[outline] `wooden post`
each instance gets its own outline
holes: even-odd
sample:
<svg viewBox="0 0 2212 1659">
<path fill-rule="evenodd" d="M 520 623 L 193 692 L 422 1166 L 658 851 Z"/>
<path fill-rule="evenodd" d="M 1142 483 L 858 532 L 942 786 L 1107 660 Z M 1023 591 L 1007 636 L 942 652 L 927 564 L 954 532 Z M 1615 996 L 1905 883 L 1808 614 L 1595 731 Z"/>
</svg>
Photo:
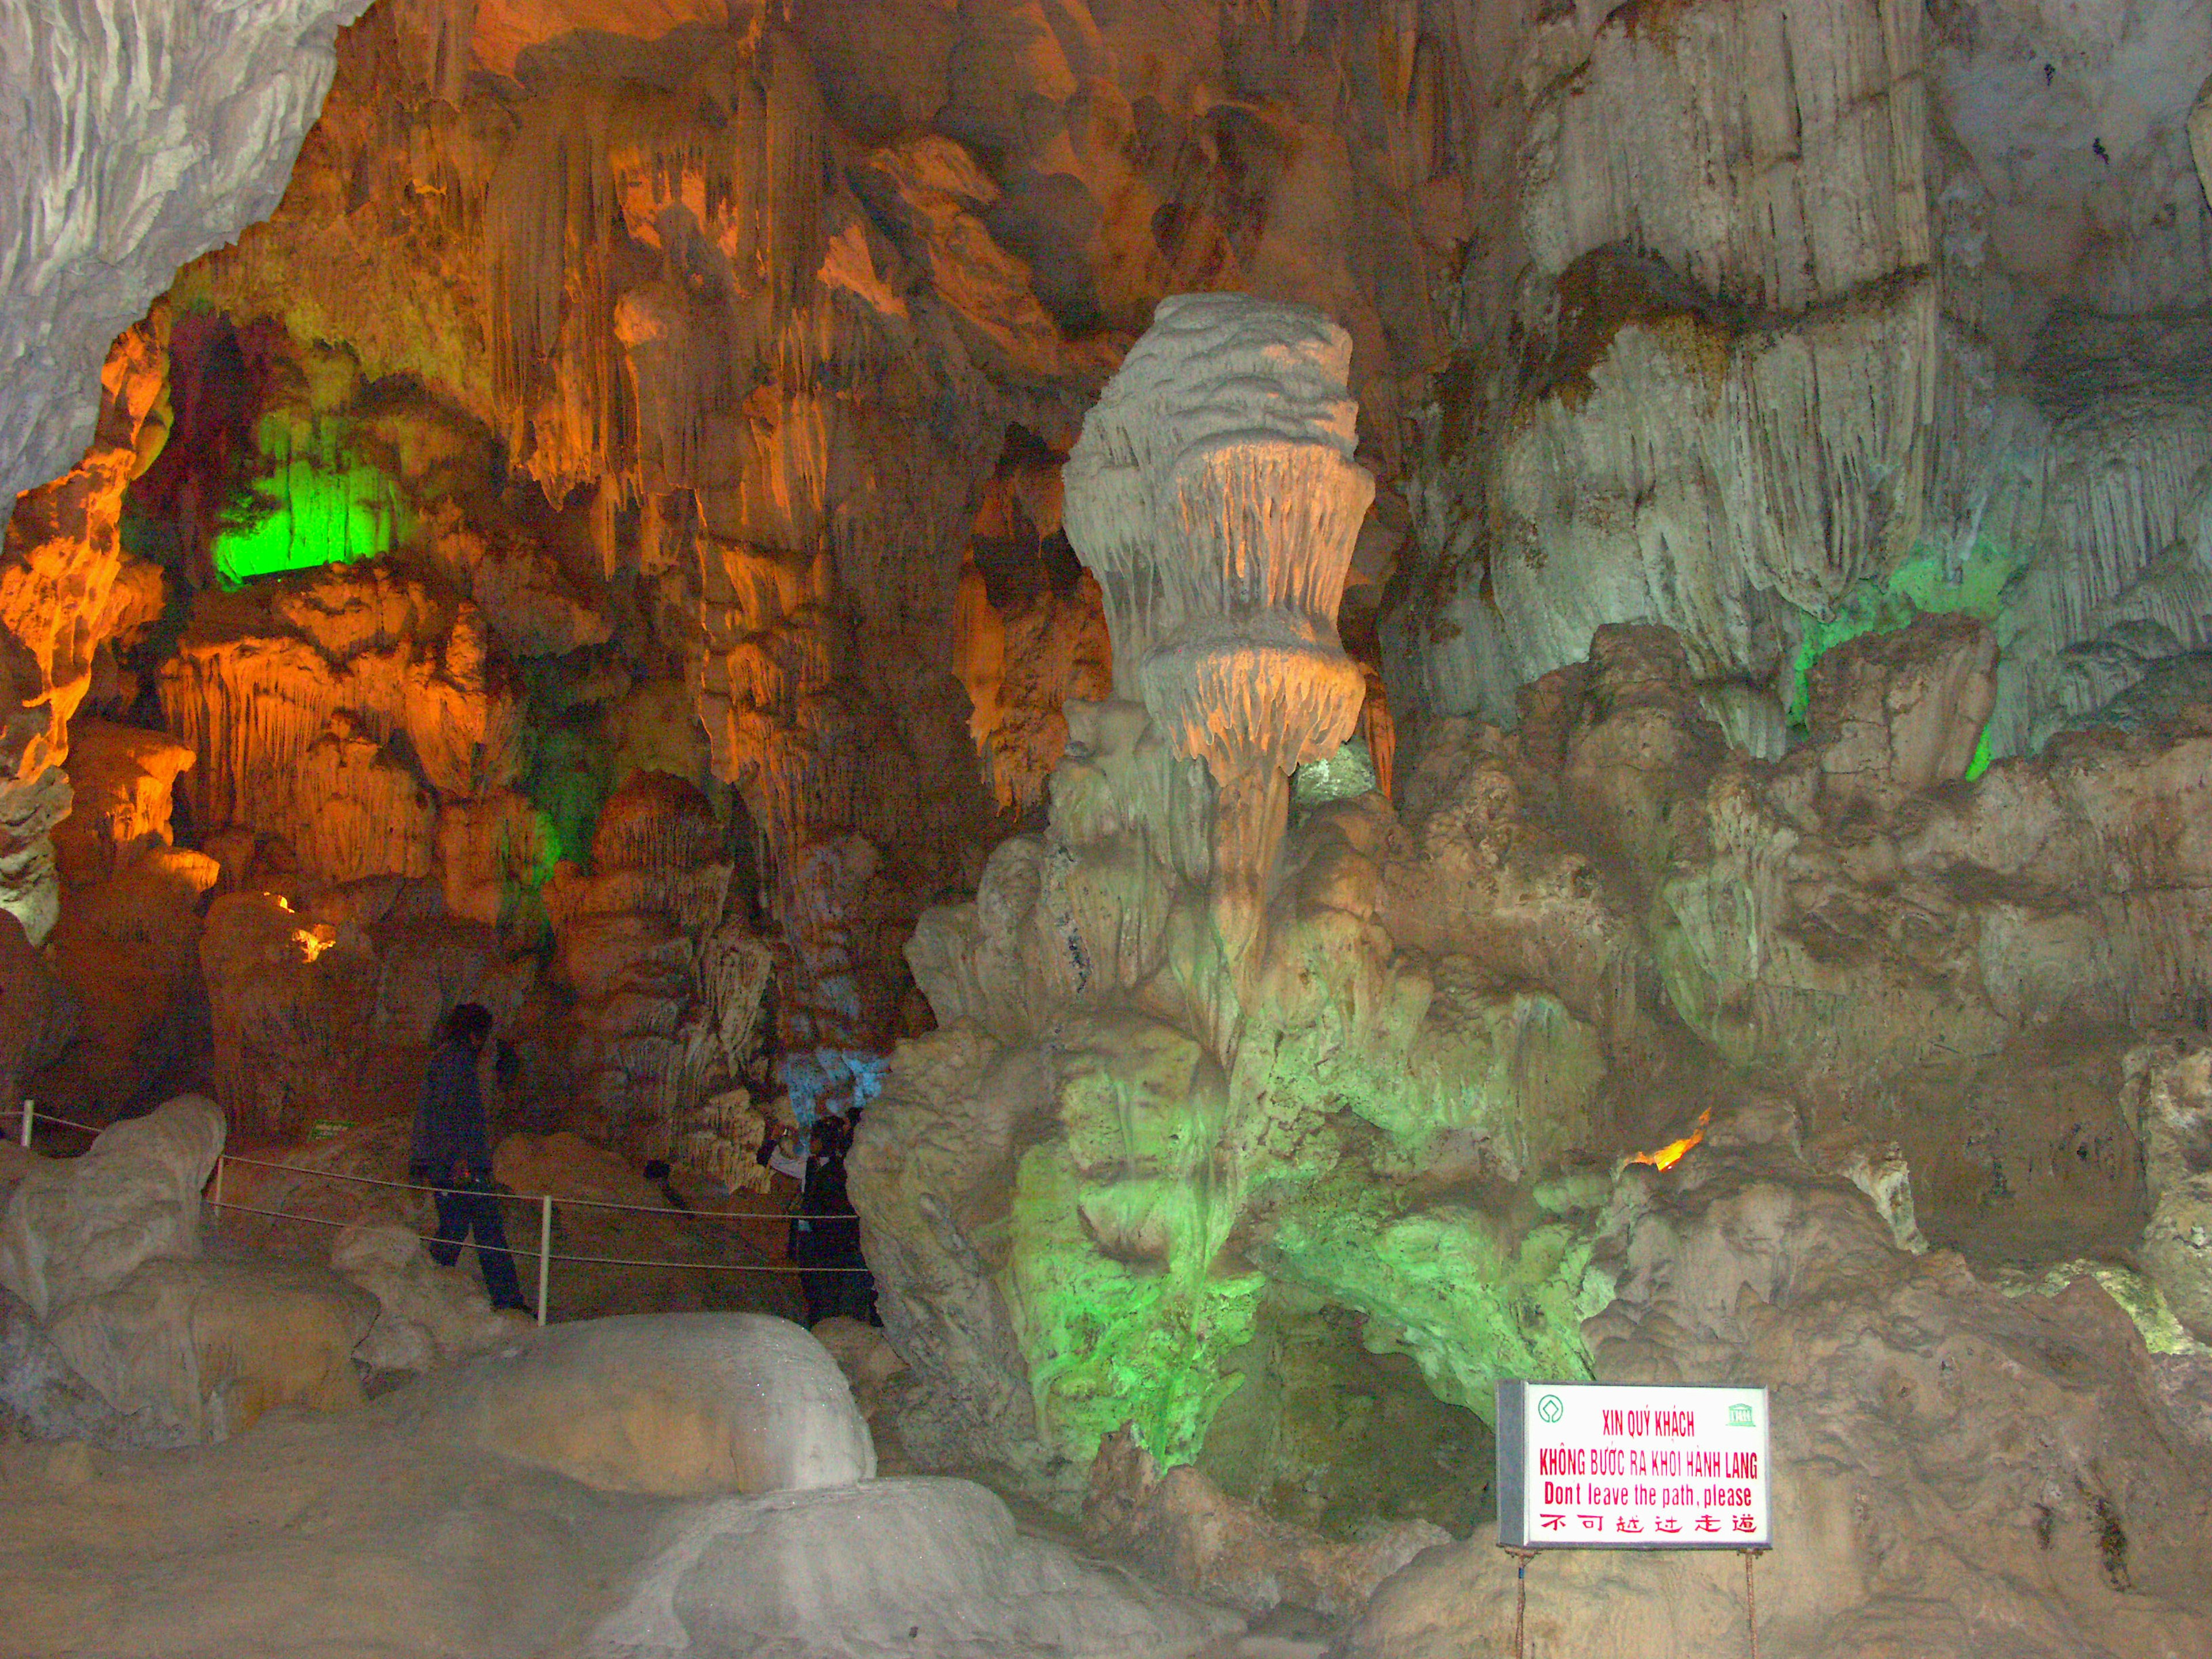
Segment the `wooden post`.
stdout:
<svg viewBox="0 0 2212 1659">
<path fill-rule="evenodd" d="M 26 1151 L 29 1150 L 32 1145 L 34 1110 L 34 1103 L 33 1099 L 27 1097 L 22 1100 L 20 1118 L 20 1145 Z"/>
<path fill-rule="evenodd" d="M 550 1193 L 541 1197 L 541 1220 L 536 1304 L 536 1322 L 541 1327 L 547 1323 L 548 1311 L 547 1304 L 550 1279 L 550 1249 L 552 1236 L 554 1200 Z"/>
</svg>

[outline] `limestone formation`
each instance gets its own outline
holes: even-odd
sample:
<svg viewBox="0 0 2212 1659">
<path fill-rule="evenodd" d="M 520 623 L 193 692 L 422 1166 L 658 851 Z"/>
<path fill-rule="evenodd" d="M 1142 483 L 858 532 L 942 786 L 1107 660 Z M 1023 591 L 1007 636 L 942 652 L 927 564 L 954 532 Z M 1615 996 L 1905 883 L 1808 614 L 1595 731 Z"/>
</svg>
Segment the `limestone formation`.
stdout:
<svg viewBox="0 0 2212 1659">
<path fill-rule="evenodd" d="M 876 1474 L 875 1449 L 840 1370 L 817 1342 L 789 1322 L 751 1315 L 666 1315 L 600 1320 L 543 1331 L 453 1372 L 436 1407 L 470 1443 L 520 1462 L 556 1471 L 598 1491 L 678 1497 L 813 1491 L 866 1482 Z"/>
<path fill-rule="evenodd" d="M 2128 1091 L 2134 1115 L 2132 1127 L 2143 1157 L 2148 1219 L 2144 1231 L 2144 1265 L 2176 1317 L 2199 1342 L 2212 1340 L 2212 1061 L 2201 1044 L 2186 1041 L 2147 1046 L 2128 1055 Z"/>
<path fill-rule="evenodd" d="M 1181 757 L 1204 760 L 1213 785 L 1213 892 L 1223 957 L 1240 968 L 1256 945 L 1286 812 L 1288 774 L 1331 752 L 1351 734 L 1364 696 L 1364 682 L 1336 641 L 1334 620 L 1354 540 L 1374 492 L 1373 477 L 1352 460 L 1357 409 L 1345 393 L 1352 340 L 1326 319 L 1229 296 L 1177 296 L 1164 302 L 1090 414 L 1066 471 L 1069 537 L 1104 591 L 1120 700 L 1142 702 L 1165 745 Z"/>
<path fill-rule="evenodd" d="M 126 560 L 118 531 L 125 490 L 139 469 L 140 450 L 162 387 L 165 330 L 159 313 L 115 337 L 98 376 L 97 422 L 82 459 L 59 477 L 15 499 L 0 562 L 0 634 L 4 634 L 12 680 L 4 737 L 0 737 L 0 901 L 16 915 L 34 943 L 43 942 L 58 917 L 58 896 L 51 830 L 71 808 L 70 782 L 59 769 L 68 757 L 70 723 L 91 687 L 100 650 L 122 624 L 113 604 Z"/>
<path fill-rule="evenodd" d="M 1313 1535 L 1224 1495 L 1196 1469 L 1187 1467 L 1163 1471 L 1125 1430 L 1103 1443 L 1084 1498 L 1085 1530 L 1094 1540 L 1134 1554 L 1181 1587 L 1250 1613 L 1264 1613 L 1285 1601 L 1332 1618 L 1346 1618 L 1363 1607 L 1376 1589 L 1425 1550 L 1453 1542 L 1451 1534 L 1430 1522 L 1411 1522 L 1355 1543 L 1335 1543 Z"/>
<path fill-rule="evenodd" d="M 522 1334 L 525 1320 L 512 1313 L 494 1312 L 483 1289 L 457 1267 L 439 1267 L 431 1262 L 412 1230 L 396 1226 L 354 1226 L 339 1232 L 330 1253 L 332 1270 L 374 1298 L 378 1310 L 373 1327 L 351 1346 L 350 1356 L 377 1370 L 424 1372 L 514 1340 Z"/>
<path fill-rule="evenodd" d="M 1761 1646 L 1835 1656 L 1966 1652 L 2001 1625 L 2022 1652 L 2186 1650 L 2205 1640 L 2203 1612 L 2182 1589 L 2200 1573 L 2201 1449 L 2179 1441 L 2160 1412 L 2139 1335 L 2103 1290 L 2086 1278 L 2056 1299 L 2006 1297 L 1948 1254 L 1901 1253 L 1861 1194 L 1815 1178 L 1789 1152 L 1787 1125 L 1756 1113 L 1723 1126 L 1670 1177 L 1633 1168 L 1617 1191 L 1613 1222 L 1620 1299 L 1589 1328 L 1596 1370 L 1607 1382 L 1735 1382 L 1754 1378 L 1773 1389 L 1776 1534 L 1802 1540 L 1761 1559 L 1755 1587 Z M 1656 1656 L 1710 1652 L 1743 1639 L 1742 1571 L 1733 1559 L 1605 1552 L 1553 1555 L 1529 1581 L 1527 1611 L 1529 1643 L 1574 1651 L 1628 1644 Z M 1444 1654 L 1511 1643 L 1516 1584 L 1485 1540 L 1430 1553 L 1382 1589 L 1341 1645 L 1360 1659 Z M 2021 1439 L 2004 1427 L 2026 1412 L 2051 1431 Z"/>
<path fill-rule="evenodd" d="M 1528 266 L 1464 319 L 1502 337 L 1467 340 L 1472 362 L 1496 354 L 1501 380 L 1485 410 L 1448 409 L 1423 491 L 1436 586 L 1423 597 L 1428 627 L 1452 626 L 1416 670 L 1428 708 L 1510 721 L 1514 687 L 1582 656 L 1599 624 L 1658 620 L 1681 632 L 1700 677 L 1772 681 L 1795 648 L 1801 616 L 1823 617 L 1863 578 L 1886 576 L 1913 548 L 1929 445 L 1938 314 L 1922 156 L 1927 140 L 1923 27 L 1918 8 L 1828 0 L 1813 9 L 1708 4 L 1672 8 L 1662 23 L 1630 7 L 1563 24 L 1541 42 L 1516 171 L 1524 182 L 1511 226 Z"/>
<path fill-rule="evenodd" d="M 1380 921 L 1390 811 L 1376 795 L 1318 793 L 1290 825 L 1288 769 L 1352 730 L 1364 679 L 1335 648 L 1328 617 L 1365 483 L 1346 456 L 1353 421 L 1341 398 L 1340 339 L 1309 319 L 1222 301 L 1164 308 L 1164 347 L 1132 356 L 1123 403 L 1103 406 L 1067 471 L 1070 526 L 1105 589 L 1117 669 L 1145 699 L 1069 706 L 1070 750 L 1054 779 L 1049 830 L 1009 842 L 992 858 L 975 904 L 924 918 L 908 956 L 941 1029 L 899 1050 L 854 1158 L 854 1182 L 892 1339 L 913 1369 L 899 1431 L 921 1460 L 982 1452 L 1040 1483 L 1065 1485 L 1106 1435 L 1133 1419 L 1164 1462 L 1198 1455 L 1272 1284 L 1361 1310 L 1370 1347 L 1402 1347 L 1443 1397 L 1462 1407 L 1486 1400 L 1486 1364 L 1573 1364 L 1572 1327 L 1599 1294 L 1563 1193 L 1543 1224 L 1501 1229 L 1471 1207 L 1407 1201 L 1429 1171 L 1517 1180 L 1591 1142 L 1607 1048 L 1595 1024 L 1475 961 L 1397 957 Z M 1296 459 L 1316 495 L 1284 495 L 1238 532 L 1239 563 L 1183 557 L 1230 538 L 1173 468 L 1240 453 Z M 1228 696 L 1203 719 L 1172 665 L 1201 639 L 1237 660 L 1256 696 Z M 1208 767 L 1263 784 L 1240 832 Z M 1158 480 L 1133 463 L 1160 447 Z"/>
<path fill-rule="evenodd" d="M 6 1273 L 47 1321 L 0 1332 L 9 1419 L 100 1443 L 0 1455 L 0 1627 L 26 1651 L 751 1652 L 1194 1652 L 1223 1622 L 1025 1541 L 978 1488 L 870 1474 L 969 1467 L 1071 1515 L 1082 1498 L 1148 1573 L 1277 1614 L 1245 1659 L 1326 1613 L 1372 1659 L 1500 1647 L 1510 1583 L 1482 1540 L 1492 1387 L 1507 1375 L 1772 1382 L 1786 1550 L 1759 1566 L 1771 1643 L 1806 1653 L 2193 1653 L 2204 1648 L 2205 1076 L 2212 939 L 2212 207 L 2199 170 L 2212 52 L 2203 0 L 1662 0 L 1102 3 L 1096 0 L 384 0 L 331 45 L 341 5 L 0 4 L 13 218 L 0 225 L 7 486 L 31 453 L 0 578 L 0 1109 L 35 1093 L 50 1127 L 7 1165 Z M 432 1033 L 462 1000 L 495 1015 L 479 1073 L 505 1184 L 559 1195 L 550 1331 L 519 1329 L 418 1254 L 430 1206 L 398 1181 Z M 787 1304 L 760 1133 L 833 1103 L 867 1107 L 850 1170 L 885 1328 L 835 1332 L 860 1397 L 796 1330 L 704 1314 Z M 1546 1650 L 1726 1651 L 1737 1581 L 1705 1564 L 1573 1561 L 1530 1608 Z M 197 1146 L 122 1171 L 194 1088 L 289 1169 L 229 1167 L 222 1251 L 195 1246 Z M 275 209 L 136 320 L 178 259 Z M 119 1126 L 79 1160 L 56 1115 Z M 168 1461 L 123 1442 L 234 1436 Z"/>
<path fill-rule="evenodd" d="M 145 0 L 118 12 L 94 0 L 70 0 L 52 8 L 12 8 L 0 24 L 0 70 L 21 92 L 0 132 L 0 198 L 11 203 L 15 220 L 0 236 L 0 293 L 7 295 L 0 358 L 10 391 L 0 452 L 0 501 L 58 476 L 85 450 L 97 408 L 91 391 L 108 343 L 139 318 L 181 265 L 269 212 L 331 78 L 333 35 L 363 10 L 362 0 L 254 0 L 217 15 L 163 0 Z"/>
<path fill-rule="evenodd" d="M 68 768 L 73 797 L 70 815 L 55 832 L 56 854 L 64 881 L 82 886 L 115 874 L 145 851 L 173 845 L 173 789 L 178 776 L 195 763 L 195 751 L 165 734 L 87 719 L 72 723 Z"/>
<path fill-rule="evenodd" d="M 140 1264 L 118 1283 L 67 1304 L 48 1320 L 48 1329 L 60 1354 L 107 1401 L 125 1415 L 141 1416 L 192 1443 L 223 1440 L 246 1431 L 271 1409 L 341 1412 L 358 1407 L 364 1399 L 352 1358 L 379 1318 L 374 1297 L 327 1270 L 289 1264 L 155 1258 Z"/>
<path fill-rule="evenodd" d="M 82 1158 L 34 1168 L 18 1183 L 0 1226 L 0 1282 L 22 1298 L 41 1321 L 73 1303 L 113 1290 L 144 1262 L 194 1259 L 200 1250 L 200 1194 L 223 1143 L 225 1121 L 218 1106 L 196 1096 L 170 1102 L 149 1115 L 106 1131 Z"/>
<path fill-rule="evenodd" d="M 1052 1659 L 1181 1659 L 1241 1622 L 1216 1608 L 1170 1597 L 1018 1531 L 1003 1501 L 975 1483 L 944 1479 L 900 1479 L 706 1506 L 672 1517 L 630 1599 L 595 1629 L 589 1650 L 607 1659 L 634 1659 L 692 1648 L 760 1659 L 782 1650 L 814 1653 L 905 1652 L 951 1659 L 1000 1650 Z"/>
<path fill-rule="evenodd" d="M 49 1443 L 57 1455 L 82 1455 L 85 1447 L 94 1445 L 167 1446 L 183 1443 L 187 1434 L 183 1425 L 156 1424 L 147 1413 L 126 1416 L 73 1370 L 52 1339 L 12 1291 L 0 1291 L 0 1419 L 13 1441 Z"/>
</svg>

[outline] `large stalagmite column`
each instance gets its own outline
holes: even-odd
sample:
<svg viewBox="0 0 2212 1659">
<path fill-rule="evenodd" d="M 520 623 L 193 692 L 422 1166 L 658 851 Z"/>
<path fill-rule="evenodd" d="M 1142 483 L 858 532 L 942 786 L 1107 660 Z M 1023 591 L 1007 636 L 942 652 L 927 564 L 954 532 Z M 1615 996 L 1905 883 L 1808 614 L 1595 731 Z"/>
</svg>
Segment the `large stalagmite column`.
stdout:
<svg viewBox="0 0 2212 1659">
<path fill-rule="evenodd" d="M 1285 824 L 1289 772 L 1334 750 L 1355 728 L 1364 693 L 1361 672 L 1341 651 L 1334 621 L 1354 542 L 1375 489 L 1373 476 L 1353 460 L 1357 405 L 1346 393 L 1351 342 L 1346 331 L 1315 311 L 1233 295 L 1168 298 L 1089 415 L 1064 473 L 1068 537 L 1105 592 L 1118 697 L 1141 701 L 1166 740 L 1182 756 L 1203 758 L 1218 788 L 1214 829 L 1214 908 L 1224 958 L 1238 976 L 1255 963 L 1273 869 Z"/>
</svg>

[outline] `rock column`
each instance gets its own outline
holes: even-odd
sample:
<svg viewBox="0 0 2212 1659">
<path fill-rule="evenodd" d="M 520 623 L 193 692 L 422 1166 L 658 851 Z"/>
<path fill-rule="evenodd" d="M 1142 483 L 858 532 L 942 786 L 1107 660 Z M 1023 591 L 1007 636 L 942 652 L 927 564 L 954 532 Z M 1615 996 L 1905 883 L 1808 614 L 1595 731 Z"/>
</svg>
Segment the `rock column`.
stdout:
<svg viewBox="0 0 2212 1659">
<path fill-rule="evenodd" d="M 1140 700 L 1160 734 L 1179 755 L 1204 760 L 1214 784 L 1212 907 L 1223 963 L 1240 988 L 1257 963 L 1269 888 L 1286 817 L 1289 773 L 1335 749 L 1356 727 L 1364 692 L 1361 672 L 1341 649 L 1334 622 L 1352 547 L 1375 488 L 1372 476 L 1354 460 L 1356 404 L 1346 393 L 1351 338 L 1316 312 L 1233 295 L 1169 298 L 1091 413 L 1065 471 L 1068 536 L 1105 591 L 1118 698 Z"/>
</svg>

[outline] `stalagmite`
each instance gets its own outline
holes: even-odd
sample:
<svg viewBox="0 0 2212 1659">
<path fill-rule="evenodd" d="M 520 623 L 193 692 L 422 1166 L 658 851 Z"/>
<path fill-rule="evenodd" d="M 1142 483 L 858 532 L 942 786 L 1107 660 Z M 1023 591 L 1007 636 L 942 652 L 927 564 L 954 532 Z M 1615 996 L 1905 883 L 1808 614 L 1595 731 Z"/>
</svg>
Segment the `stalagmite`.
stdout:
<svg viewBox="0 0 2212 1659">
<path fill-rule="evenodd" d="M 1336 640 L 1335 615 L 1354 542 L 1375 488 L 1372 476 L 1353 460 L 1356 407 L 1346 393 L 1352 342 L 1342 329 L 1310 312 L 1234 296 L 1186 296 L 1165 301 L 1089 416 L 1065 471 L 1069 538 L 1106 592 L 1118 696 L 1141 701 L 1175 753 L 1204 760 L 1216 785 L 1213 904 L 1224 959 L 1242 974 L 1254 964 L 1287 806 L 1289 772 L 1331 751 L 1353 732 L 1366 693 L 1364 678 Z"/>
</svg>

